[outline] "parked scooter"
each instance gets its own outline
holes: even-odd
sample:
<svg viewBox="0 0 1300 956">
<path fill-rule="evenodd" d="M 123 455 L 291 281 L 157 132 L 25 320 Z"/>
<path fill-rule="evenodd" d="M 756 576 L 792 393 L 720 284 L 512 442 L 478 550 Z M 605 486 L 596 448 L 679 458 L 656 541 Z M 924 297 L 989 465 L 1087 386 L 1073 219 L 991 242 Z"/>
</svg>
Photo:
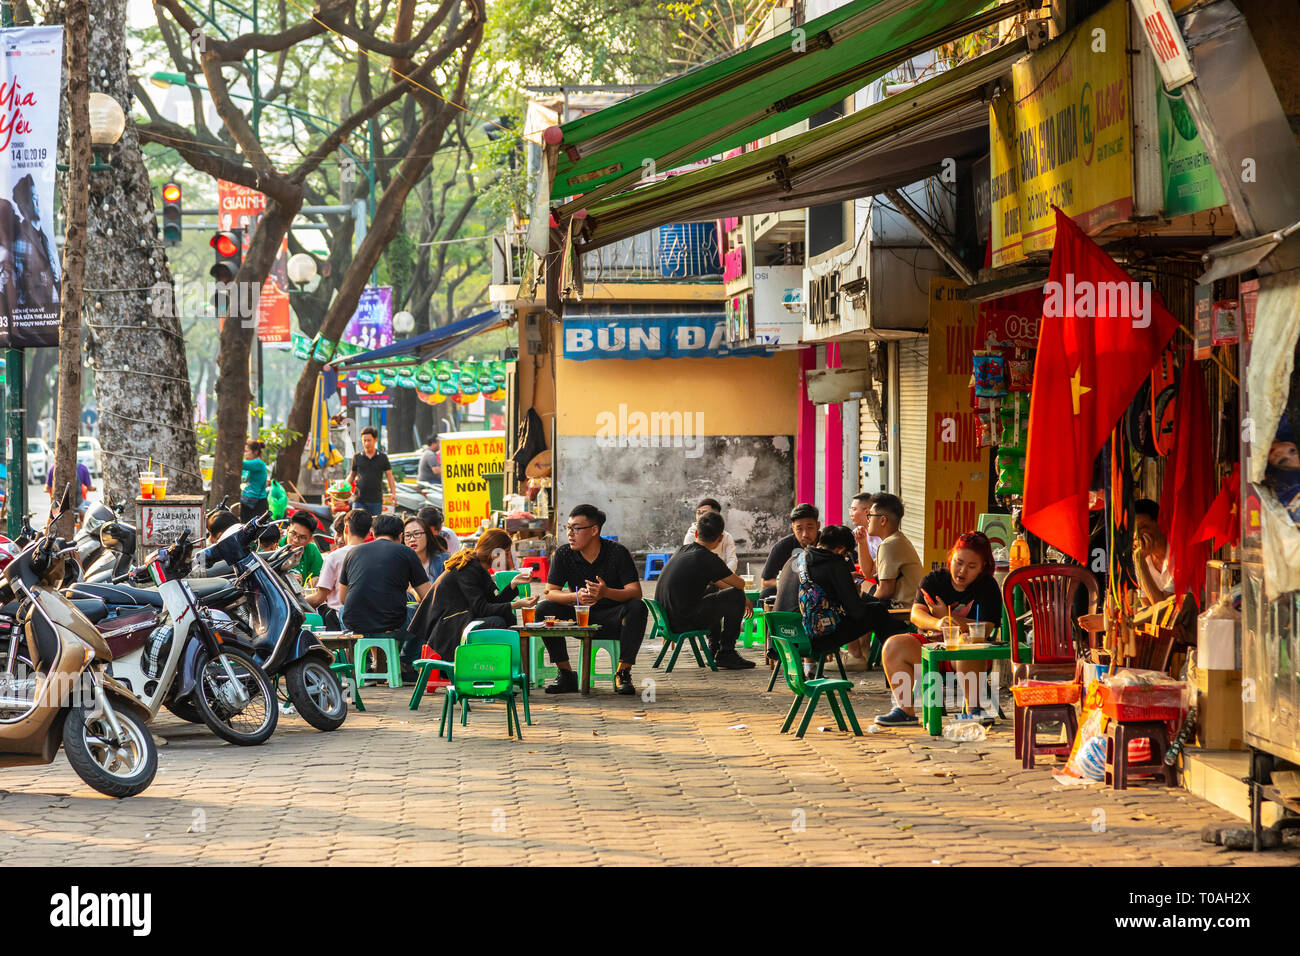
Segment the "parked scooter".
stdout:
<svg viewBox="0 0 1300 956">
<path fill-rule="evenodd" d="M 146 725 L 151 715 L 147 707 L 108 672 L 111 653 L 103 638 L 72 602 L 58 591 L 72 547 L 59 549 L 56 539 L 48 534 L 23 548 L 5 569 L 0 595 L 16 625 L 10 636 L 7 668 L 0 675 L 0 766 L 40 765 L 53 762 L 61 743 L 75 772 L 93 789 L 118 798 L 140 794 L 151 784 L 157 769 L 157 747 Z M 16 671 L 19 643 L 25 643 L 25 656 L 36 665 L 30 677 L 24 668 Z M 68 506 L 70 487 L 61 500 L 60 512 Z"/>
<path fill-rule="evenodd" d="M 136 549 L 137 535 L 135 526 L 121 518 L 122 506 L 108 507 L 96 503 L 88 511 L 78 538 L 79 553 L 84 571 L 82 579 L 86 581 L 109 581 L 123 576 L 131 566 Z M 89 542 L 82 543 L 82 534 L 87 534 L 98 543 L 98 551 L 93 551 Z M 85 552 L 90 552 L 93 556 L 88 559 Z"/>
</svg>

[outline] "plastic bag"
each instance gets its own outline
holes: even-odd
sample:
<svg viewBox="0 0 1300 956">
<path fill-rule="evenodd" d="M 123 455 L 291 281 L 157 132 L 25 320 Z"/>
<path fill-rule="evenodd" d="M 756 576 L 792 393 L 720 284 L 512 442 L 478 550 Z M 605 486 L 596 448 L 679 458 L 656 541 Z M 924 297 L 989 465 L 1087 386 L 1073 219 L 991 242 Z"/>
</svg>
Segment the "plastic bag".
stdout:
<svg viewBox="0 0 1300 956">
<path fill-rule="evenodd" d="M 268 503 L 268 509 L 273 519 L 279 520 L 284 518 L 288 505 L 287 493 L 277 480 L 273 480 L 269 487 L 267 499 Z"/>
</svg>

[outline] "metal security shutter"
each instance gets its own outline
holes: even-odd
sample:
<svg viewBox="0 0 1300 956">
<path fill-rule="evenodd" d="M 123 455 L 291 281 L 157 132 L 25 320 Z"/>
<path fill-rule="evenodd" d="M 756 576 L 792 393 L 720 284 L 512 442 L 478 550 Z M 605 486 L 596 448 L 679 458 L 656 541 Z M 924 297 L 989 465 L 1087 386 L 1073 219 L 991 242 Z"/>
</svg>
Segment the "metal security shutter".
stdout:
<svg viewBox="0 0 1300 956">
<path fill-rule="evenodd" d="M 900 455 L 899 494 L 904 506 L 903 532 L 919 552 L 923 551 L 925 539 L 926 511 L 926 472 L 928 388 L 928 335 L 900 342 L 898 347 L 899 403 L 898 413 Z"/>
<path fill-rule="evenodd" d="M 873 403 L 865 399 L 859 402 L 858 431 L 858 454 L 857 463 L 859 488 L 865 491 L 874 492 L 882 489 L 868 485 L 863 456 L 882 457 L 885 452 L 885 444 L 882 440 L 882 431 L 873 411 Z M 882 467 L 880 476 L 887 482 L 887 469 Z M 875 386 L 876 401 L 879 402 L 879 388 Z"/>
</svg>

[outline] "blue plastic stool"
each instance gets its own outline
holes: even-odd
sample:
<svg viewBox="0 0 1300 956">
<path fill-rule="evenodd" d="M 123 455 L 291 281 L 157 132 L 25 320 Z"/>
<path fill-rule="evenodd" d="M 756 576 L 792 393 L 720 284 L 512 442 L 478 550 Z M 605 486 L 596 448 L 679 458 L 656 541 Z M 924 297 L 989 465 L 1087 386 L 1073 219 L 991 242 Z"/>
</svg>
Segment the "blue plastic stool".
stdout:
<svg viewBox="0 0 1300 956">
<path fill-rule="evenodd" d="M 402 686 L 399 643 L 395 638 L 379 636 L 363 636 L 356 641 L 353 651 L 353 662 L 356 669 L 356 680 L 358 687 L 363 686 L 366 680 L 373 678 L 386 679 L 389 688 L 398 688 Z M 376 649 L 383 655 L 385 670 L 374 672 L 365 671 L 367 652 L 372 648 Z"/>
<path fill-rule="evenodd" d="M 591 646 L 591 681 L 608 679 L 617 690 L 615 678 L 621 645 L 619 640 L 593 640 Z M 597 671 L 596 666 L 597 653 L 603 651 L 608 654 L 610 662 L 610 669 L 609 673 Z"/>
<path fill-rule="evenodd" d="M 645 581 L 653 581 L 658 579 L 667 563 L 672 556 L 670 553 L 647 553 L 646 560 L 644 578 Z"/>
</svg>

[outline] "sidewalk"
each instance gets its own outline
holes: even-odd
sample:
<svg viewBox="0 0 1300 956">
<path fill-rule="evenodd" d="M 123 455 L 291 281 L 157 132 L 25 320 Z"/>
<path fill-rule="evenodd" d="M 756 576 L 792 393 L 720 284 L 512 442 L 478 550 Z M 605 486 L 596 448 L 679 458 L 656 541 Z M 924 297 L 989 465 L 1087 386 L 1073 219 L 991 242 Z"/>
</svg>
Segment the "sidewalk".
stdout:
<svg viewBox="0 0 1300 956">
<path fill-rule="evenodd" d="M 523 742 L 507 740 L 500 705 L 479 706 L 451 744 L 436 737 L 442 697 L 426 698 L 419 713 L 406 709 L 409 690 L 366 689 L 367 713 L 350 712 L 343 729 L 321 735 L 296 717 L 283 718 L 270 743 L 250 750 L 221 743 L 205 729 L 162 715 L 155 729 L 167 739 L 155 784 L 141 797 L 118 802 L 92 794 L 61 757 L 49 768 L 0 770 L 0 860 L 7 864 L 90 865 L 213 863 L 274 864 L 832 864 L 1275 865 L 1300 863 L 1300 850 L 1256 854 L 1228 851 L 1199 842 L 1199 830 L 1206 823 L 1242 825 L 1227 813 L 1184 792 L 1146 784 L 1121 793 L 1100 787 L 1061 788 L 1045 767 L 1025 772 L 1012 757 L 1010 721 L 1000 723 L 981 744 L 954 744 L 912 728 L 854 737 L 835 731 L 829 711 L 818 716 L 803 741 L 777 732 L 791 698 L 782 686 L 766 695 L 767 670 L 711 673 L 683 663 L 668 677 L 650 669 L 658 644 L 645 646 L 633 677 L 651 699 L 615 697 L 607 680 L 589 698 L 536 695 Z M 859 674 L 853 702 L 864 728 L 887 706 L 883 677 Z"/>
</svg>

